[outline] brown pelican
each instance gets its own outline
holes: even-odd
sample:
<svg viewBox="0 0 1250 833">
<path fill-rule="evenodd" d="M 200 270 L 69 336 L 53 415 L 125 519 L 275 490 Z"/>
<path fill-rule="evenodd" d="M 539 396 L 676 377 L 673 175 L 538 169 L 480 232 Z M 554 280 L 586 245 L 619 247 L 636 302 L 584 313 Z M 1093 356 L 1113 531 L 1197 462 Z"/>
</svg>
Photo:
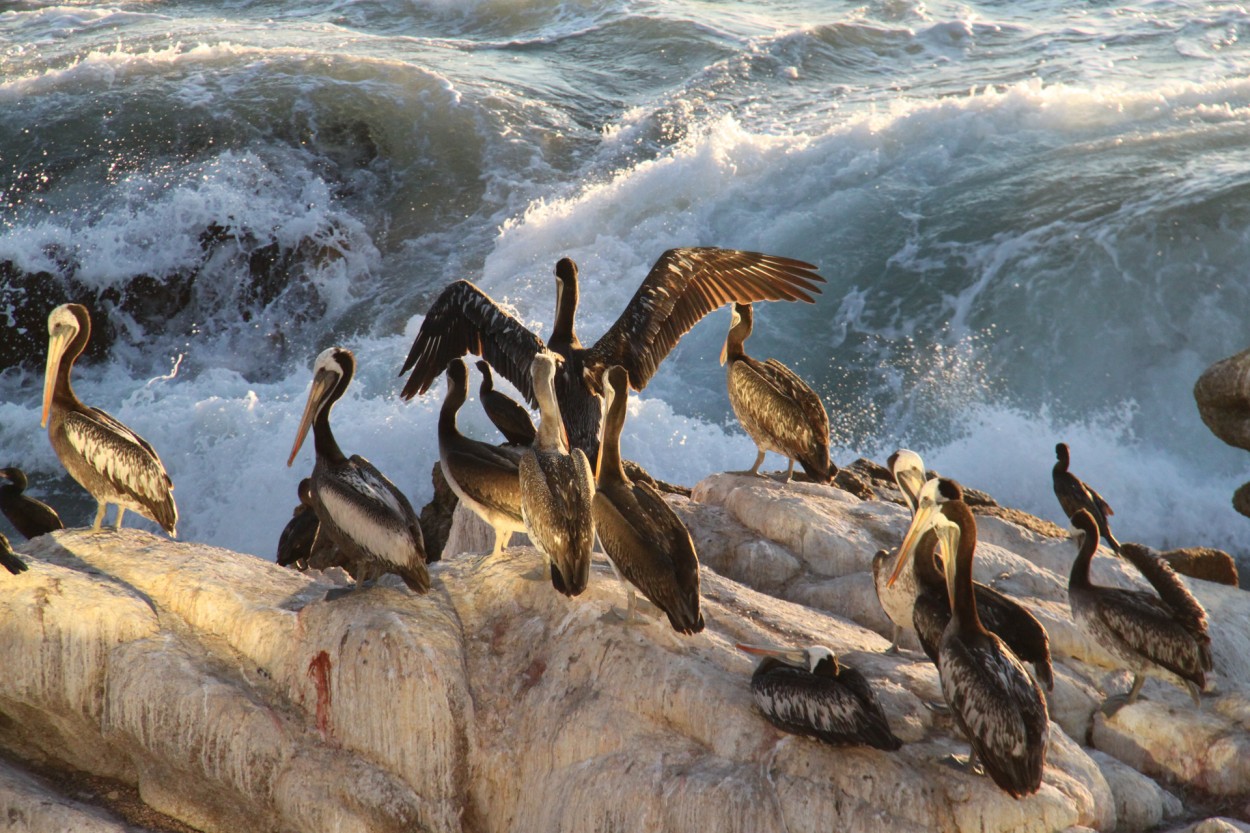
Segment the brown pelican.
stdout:
<svg viewBox="0 0 1250 833">
<path fill-rule="evenodd" d="M 1096 521 L 1100 534 L 1114 551 L 1120 553 L 1121 545 L 1110 532 L 1108 517 L 1115 513 L 1102 496 L 1069 471 L 1070 456 L 1068 446 L 1064 443 L 1058 443 L 1055 448 L 1057 461 L 1052 470 L 1053 490 L 1066 516 L 1070 519 L 1080 509 L 1086 509 Z"/>
<path fill-rule="evenodd" d="M 413 370 L 401 394 L 406 398 L 425 392 L 450 360 L 471 352 L 480 355 L 512 383 L 531 406 L 537 404 L 529 372 L 533 356 L 548 349 L 565 358 L 554 385 L 572 447 L 584 450 L 593 460 L 597 455 L 601 417 L 601 373 L 612 364 L 626 367 L 632 388 L 642 390 L 679 339 L 707 313 L 732 301 L 797 300 L 812 302 L 821 278 L 810 263 L 753 252 L 699 247 L 672 249 L 662 254 L 616 322 L 592 347 L 584 348 L 575 333 L 574 322 L 578 301 L 577 267 L 571 259 L 563 258 L 556 264 L 556 318 L 546 344 L 470 282 L 458 281 L 444 290 L 428 311 L 400 374 Z"/>
<path fill-rule="evenodd" d="M 874 556 L 872 564 L 874 583 L 880 604 L 894 626 L 892 642 L 887 653 L 896 653 L 904 630 L 914 630 L 912 615 L 917 589 L 915 572 L 911 570 L 899 570 L 897 578 L 892 584 L 889 579 L 902 557 L 901 549 L 892 559 L 887 551 L 881 550 Z M 906 449 L 899 449 L 890 456 L 887 462 L 907 506 L 914 518 L 917 496 L 926 479 L 923 462 L 917 453 Z M 928 553 L 930 557 L 936 545 L 936 536 L 926 535 L 917 548 L 921 555 Z"/>
<path fill-rule="evenodd" d="M 628 379 L 624 367 L 614 366 L 605 372 L 606 412 L 593 505 L 595 526 L 603 547 L 619 574 L 629 582 L 629 617 L 634 609 L 634 586 L 666 614 L 673 628 L 680 633 L 693 634 L 704 630 L 704 621 L 700 612 L 699 564 L 692 539 L 685 526 L 659 493 L 649 484 L 630 481 L 624 470 L 620 454 L 620 437 L 625 418 L 628 392 Z"/>
<path fill-rule="evenodd" d="M 911 624 L 925 653 L 936 665 L 940 665 L 939 648 L 942 636 L 951 618 L 951 608 L 942 559 L 939 555 L 936 535 L 930 530 L 919 539 L 906 560 L 901 549 L 886 583 L 898 585 L 911 573 L 913 583 Z M 1048 690 L 1053 690 L 1054 682 L 1048 635 L 1042 623 L 1019 603 L 987 585 L 973 581 L 977 613 L 986 629 L 1001 639 L 1018 658 L 1033 665 L 1035 678 Z M 923 466 L 917 454 L 906 452 L 916 459 L 912 460 L 897 452 L 911 470 L 899 484 L 910 506 L 918 505 L 920 489 L 909 489 L 916 481 L 916 472 L 923 476 Z M 956 481 L 946 480 L 945 485 L 952 499 L 962 501 L 962 489 Z M 889 594 L 893 588 L 888 586 L 886 598 L 893 599 Z M 913 569 L 906 569 L 908 559 Z M 879 559 L 874 558 L 874 571 Z"/>
<path fill-rule="evenodd" d="M 297 490 L 300 502 L 296 506 L 290 519 L 280 535 L 275 562 L 280 566 L 292 566 L 301 570 L 309 568 L 314 545 L 318 538 L 319 524 L 314 507 L 312 493 L 312 483 L 310 478 L 305 478 L 300 481 Z"/>
<path fill-rule="evenodd" d="M 313 431 L 316 460 L 311 477 L 312 505 L 319 522 L 318 540 L 324 534 L 353 569 L 349 570 L 360 583 L 389 572 L 398 574 L 412 591 L 425 594 L 431 586 L 426 568 L 423 538 L 417 516 L 406 497 L 370 462 L 357 454 L 347 459 L 334 438 L 329 421 L 329 413 L 350 384 L 356 368 L 354 353 L 338 346 L 323 351 L 316 360 L 312 385 L 288 462 L 291 466 L 311 426 Z"/>
<path fill-rule="evenodd" d="M 19 558 L 13 550 L 8 538 L 0 532 L 0 567 L 4 568 L 10 573 L 15 575 L 27 570 L 28 566 Z"/>
<path fill-rule="evenodd" d="M 488 362 L 479 359 L 475 364 L 482 374 L 479 398 L 483 408 L 492 422 L 504 436 L 507 442 L 514 445 L 531 445 L 534 439 L 536 431 L 529 413 L 526 409 L 506 394 L 494 389 L 492 373 Z"/>
<path fill-rule="evenodd" d="M 771 723 L 786 732 L 812 737 L 834 745 L 866 745 L 889 751 L 897 750 L 903 743 L 891 731 L 885 714 L 867 680 L 856 670 L 839 664 L 834 654 L 826 647 L 817 645 L 804 649 L 789 649 L 737 644 L 740 650 L 765 657 L 753 672 L 751 686 L 756 704 Z"/>
<path fill-rule="evenodd" d="M 1074 620 L 1088 636 L 1127 664 L 1136 676 L 1126 701 L 1108 709 L 1109 697 L 1103 708 L 1108 714 L 1136 700 L 1148 671 L 1152 668 L 1163 669 L 1181 679 L 1197 706 L 1200 692 L 1205 685 L 1205 672 L 1212 670 L 1212 657 L 1205 611 L 1167 564 L 1136 544 L 1125 543 L 1119 553 L 1134 565 L 1154 588 L 1158 595 L 1144 590 L 1131 590 L 1099 586 L 1090 582 L 1090 564 L 1098 546 L 1099 530 L 1097 521 L 1086 509 L 1078 509 L 1071 519 L 1079 534 L 1079 551 L 1071 571 L 1069 585 L 1069 603 Z"/>
<path fill-rule="evenodd" d="M 457 413 L 467 398 L 468 374 L 464 361 L 458 357 L 447 365 L 447 392 L 440 414 L 438 430 L 440 464 L 444 477 L 462 503 L 493 528 L 495 539 L 492 555 L 499 555 L 508 544 L 514 532 L 524 532 L 518 452 L 469 438 L 459 432 L 456 422 Z"/>
<path fill-rule="evenodd" d="M 127 427 L 102 410 L 87 407 L 75 395 L 69 380 L 73 363 L 84 350 L 90 338 L 91 323 L 87 308 L 77 304 L 64 304 L 53 310 L 48 320 L 50 338 L 43 397 L 42 426 L 47 427 L 53 449 L 71 476 L 97 500 L 98 508 L 93 528 L 100 530 L 108 503 L 118 508 L 114 527 L 119 529 L 125 510 L 131 510 L 157 523 L 172 537 L 176 537 L 177 510 L 172 494 L 173 484 L 153 447 Z"/>
<path fill-rule="evenodd" d="M 26 475 L 19 467 L 0 468 L 0 476 L 9 482 L 0 485 L 0 509 L 14 527 L 25 538 L 30 539 L 58 529 L 64 529 L 64 525 L 56 511 L 46 504 L 24 494 L 28 484 Z"/>
<path fill-rule="evenodd" d="M 758 455 L 749 473 L 756 475 L 767 451 L 774 451 L 788 458 L 787 482 L 791 479 L 796 458 L 813 482 L 828 483 L 838 472 L 829 459 L 829 429 L 827 413 L 817 394 L 786 366 L 774 359 L 760 362 L 746 355 L 742 346 L 752 331 L 753 310 L 750 304 L 734 303 L 730 327 L 720 358 L 722 366 L 728 361 L 727 380 L 730 403 L 741 424 L 758 448 Z"/>
<path fill-rule="evenodd" d="M 569 449 L 554 388 L 557 355 L 545 351 L 534 356 L 532 363 L 532 382 L 541 413 L 535 444 L 523 452 L 519 466 L 522 518 L 532 543 L 549 558 L 553 588 L 566 595 L 575 597 L 585 590 L 588 582 L 591 550 L 596 535 L 593 513 L 594 476 L 587 458 L 580 448 Z"/>
<path fill-rule="evenodd" d="M 997 786 L 1016 797 L 1038 791 L 1041 783 L 1049 731 L 1048 714 L 1042 690 L 1003 641 L 985 629 L 979 617 L 972 583 L 972 564 L 976 541 L 976 523 L 969 507 L 960 499 L 962 492 L 952 480 L 934 478 L 921 489 L 916 515 L 903 542 L 904 559 L 908 558 L 924 532 L 933 528 L 946 555 L 945 570 L 948 594 L 952 601 L 951 618 L 939 642 L 939 673 L 943 694 L 971 745 L 970 767 L 978 757 Z"/>
</svg>

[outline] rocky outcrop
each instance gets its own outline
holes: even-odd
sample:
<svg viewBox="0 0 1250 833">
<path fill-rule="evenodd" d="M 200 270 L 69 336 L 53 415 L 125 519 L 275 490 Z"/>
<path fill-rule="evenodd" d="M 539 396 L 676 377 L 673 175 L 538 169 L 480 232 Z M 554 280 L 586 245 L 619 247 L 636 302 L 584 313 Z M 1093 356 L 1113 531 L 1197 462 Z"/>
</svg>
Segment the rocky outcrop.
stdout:
<svg viewBox="0 0 1250 833">
<path fill-rule="evenodd" d="M 1228 444 L 1250 451 L 1250 348 L 1215 363 L 1203 372 L 1195 384 L 1194 395 L 1202 420 L 1215 435 Z"/>
<path fill-rule="evenodd" d="M 1215 363 L 1203 372 L 1195 384 L 1194 395 L 1201 418 L 1210 430 L 1222 441 L 1239 448 L 1250 450 L 1250 348 Z M 1237 489 L 1232 499 L 1233 507 L 1242 514 L 1250 517 L 1250 482 Z"/>
<path fill-rule="evenodd" d="M 1213 619 L 1214 691 L 1196 713 L 1178 688 L 1151 681 L 1141 701 L 1108 720 L 1096 711 L 1105 690 L 1128 685 L 1108 655 L 1071 627 L 1063 578 L 1076 548 L 998 518 L 981 518 L 978 577 L 1022 599 L 1048 625 L 1057 662 L 1048 766 L 1040 793 L 1018 801 L 947 759 L 969 748 L 950 718 L 927 707 L 941 698 L 935 670 L 917 651 L 886 655 L 888 629 L 867 573 L 875 549 L 896 547 L 907 520 L 903 507 L 816 485 L 722 475 L 701 482 L 691 498 L 669 498 L 691 527 L 705 565 L 702 588 L 706 632 L 681 637 L 648 605 L 643 625 L 618 623 L 625 594 L 600 556 L 586 594 L 570 600 L 552 591 L 541 556 L 525 545 L 490 559 L 480 523 L 458 509 L 430 594 L 418 598 L 396 583 L 324 598 L 344 580 L 337 574 L 305 575 L 213 547 L 170 542 L 138 531 L 63 531 L 22 546 L 30 570 L 0 582 L 0 745 L 12 759 L 84 772 L 135 787 L 146 805 L 198 830 L 311 831 L 790 831 L 1138 829 L 1196 815 L 1194 796 L 1238 807 L 1247 797 L 1250 605 L 1239 590 L 1191 582 Z M 903 748 L 897 752 L 833 747 L 778 732 L 755 711 L 748 686 L 753 661 L 733 648 L 736 641 L 827 645 L 871 680 Z M 0 767 L 0 815 L 21 831 L 142 829 L 49 789 L 23 772 Z M 1096 562 L 1097 581 L 1136 584 L 1118 561 Z"/>
</svg>

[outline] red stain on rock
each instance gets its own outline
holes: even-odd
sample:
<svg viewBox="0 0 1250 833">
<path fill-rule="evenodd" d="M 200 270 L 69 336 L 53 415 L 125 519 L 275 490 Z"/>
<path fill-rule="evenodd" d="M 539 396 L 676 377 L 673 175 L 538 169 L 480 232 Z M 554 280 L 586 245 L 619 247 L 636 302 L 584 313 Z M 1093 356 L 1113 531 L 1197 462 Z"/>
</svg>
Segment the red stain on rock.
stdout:
<svg viewBox="0 0 1250 833">
<path fill-rule="evenodd" d="M 307 671 L 308 676 L 312 678 L 317 697 L 316 706 L 316 726 L 324 741 L 330 736 L 330 708 L 332 701 L 330 682 L 331 662 L 327 652 L 321 651 L 310 661 Z"/>
<path fill-rule="evenodd" d="M 546 670 L 546 663 L 541 659 L 534 659 L 521 675 L 522 685 L 522 691 L 527 691 L 533 688 L 541 679 Z"/>
</svg>

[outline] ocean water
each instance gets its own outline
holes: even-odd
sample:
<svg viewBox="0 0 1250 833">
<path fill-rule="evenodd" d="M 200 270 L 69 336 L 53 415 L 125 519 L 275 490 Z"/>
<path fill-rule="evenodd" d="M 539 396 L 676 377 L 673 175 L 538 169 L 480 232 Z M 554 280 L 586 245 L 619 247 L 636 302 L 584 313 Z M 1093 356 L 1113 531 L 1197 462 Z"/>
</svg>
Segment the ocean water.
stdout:
<svg viewBox="0 0 1250 833">
<path fill-rule="evenodd" d="M 662 250 L 683 244 L 751 248 L 811 261 L 829 281 L 815 305 L 761 304 L 749 353 L 783 360 L 812 382 L 830 409 L 836 463 L 913 447 L 933 466 L 1010 504 L 1060 522 L 1048 477 L 1057 440 L 1071 444 L 1074 469 L 1113 503 L 1117 536 L 1158 546 L 1214 545 L 1244 556 L 1247 523 L 1228 502 L 1250 469 L 1245 453 L 1223 445 L 1201 424 L 1190 390 L 1204 367 L 1250 344 L 1250 14 L 1240 4 L 1213 2 L 728 2 L 680 0 L 363 0 L 359 2 L 26 2 L 0 3 L 0 462 L 21 465 L 72 525 L 90 522 L 94 504 L 62 472 L 38 423 L 46 312 L 62 298 L 88 299 L 103 312 L 97 353 L 76 367 L 78 395 L 125 421 L 156 446 L 175 482 L 182 536 L 271 558 L 313 451 L 285 466 L 318 351 L 337 343 L 357 352 L 360 374 L 332 417 L 341 446 L 371 459 L 420 505 L 430 497 L 441 386 L 409 403 L 398 398 L 400 366 L 431 299 L 451 280 L 469 278 L 544 335 L 554 315 L 553 264 L 564 255 L 578 260 L 584 284 L 578 334 L 591 342 L 611 324 Z M 666 479 L 691 484 L 712 471 L 748 467 L 755 449 L 734 421 L 717 358 L 729 317 L 720 310 L 692 330 L 630 406 L 624 452 Z M 473 399 L 460 416 L 464 431 L 486 439 L 493 433 Z"/>
</svg>

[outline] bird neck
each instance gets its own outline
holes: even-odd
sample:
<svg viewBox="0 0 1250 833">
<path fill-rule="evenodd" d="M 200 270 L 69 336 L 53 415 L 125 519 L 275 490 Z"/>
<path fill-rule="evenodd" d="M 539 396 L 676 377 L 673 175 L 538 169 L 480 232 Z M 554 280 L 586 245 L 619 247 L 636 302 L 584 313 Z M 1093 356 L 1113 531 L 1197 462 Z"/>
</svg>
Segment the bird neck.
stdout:
<svg viewBox="0 0 1250 833">
<path fill-rule="evenodd" d="M 450 385 L 440 411 L 438 430 L 440 436 L 444 436 L 458 434 L 457 415 L 467 398 L 467 394 L 463 387 L 458 385 Z M 485 381 L 482 388 L 485 393 Z"/>
<path fill-rule="evenodd" d="M 945 580 L 942 574 L 942 570 L 937 558 L 937 538 L 933 530 L 928 530 L 922 537 L 917 545 L 914 557 L 913 567 L 918 586 L 924 588 L 940 588 L 945 592 Z"/>
<path fill-rule="evenodd" d="M 581 345 L 575 333 L 575 318 L 579 300 L 579 291 L 576 278 L 569 277 L 557 284 L 557 302 L 555 318 L 548 344 L 551 349 L 564 355 L 569 349 L 580 349 Z"/>
<path fill-rule="evenodd" d="M 558 403 L 550 380 L 545 380 L 541 383 L 535 380 L 534 391 L 539 407 L 540 418 L 536 433 L 535 446 L 545 451 L 557 451 L 561 453 L 568 453 L 569 449 Z"/>
<path fill-rule="evenodd" d="M 727 360 L 735 360 L 745 357 L 744 345 L 752 330 L 751 325 L 744 321 L 740 321 L 737 325 L 731 328 L 727 334 L 725 348 L 725 356 Z"/>
<path fill-rule="evenodd" d="M 960 528 L 959 543 L 955 554 L 954 573 L 949 588 L 952 620 L 964 632 L 985 632 L 976 608 L 973 581 L 973 557 L 976 545 L 976 524 L 971 511 L 963 501 L 953 501 L 943 504 L 942 513 Z"/>
<path fill-rule="evenodd" d="M 1090 574 L 1092 559 L 1097 549 L 1099 537 L 1098 529 L 1094 527 L 1093 529 L 1083 529 L 1084 534 L 1082 542 L 1070 573 L 1069 588 L 1087 588 L 1091 587 Z"/>
<path fill-rule="evenodd" d="M 620 450 L 620 440 L 627 408 L 627 390 L 615 391 L 611 398 L 611 404 L 604 420 L 603 440 L 600 444 L 597 468 L 597 476 L 600 484 L 607 482 L 629 482 L 623 468 Z"/>
<path fill-rule="evenodd" d="M 330 426 L 329 415 L 334 405 L 343 394 L 350 382 L 351 374 L 344 374 L 315 417 L 313 423 L 314 447 L 318 457 L 326 459 L 330 463 L 337 464 L 347 461 L 346 457 L 337 443 Z"/>
<path fill-rule="evenodd" d="M 483 371 L 483 375 L 479 393 L 483 396 L 493 391 L 493 378 L 488 369 L 487 371 Z"/>
</svg>

